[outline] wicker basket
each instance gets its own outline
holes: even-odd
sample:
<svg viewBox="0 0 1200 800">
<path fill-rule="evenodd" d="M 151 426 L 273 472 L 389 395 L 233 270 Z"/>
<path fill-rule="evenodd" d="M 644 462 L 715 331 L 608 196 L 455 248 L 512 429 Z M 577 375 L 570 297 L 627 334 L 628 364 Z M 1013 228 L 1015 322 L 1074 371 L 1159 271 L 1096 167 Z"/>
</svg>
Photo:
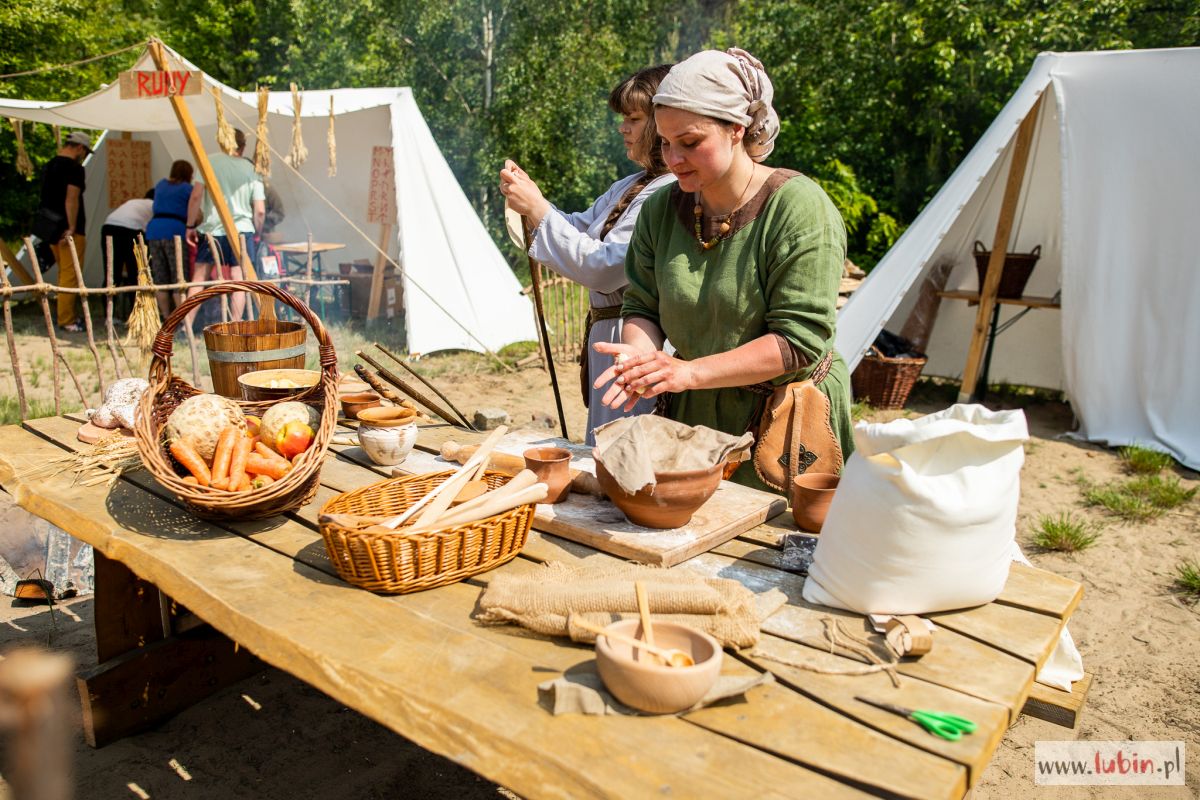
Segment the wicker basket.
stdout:
<svg viewBox="0 0 1200 800">
<path fill-rule="evenodd" d="M 351 584 L 376 592 L 394 594 L 415 592 L 460 581 L 504 564 L 516 556 L 525 545 L 534 518 L 535 504 L 526 504 L 486 519 L 441 531 L 422 533 L 367 533 L 331 523 L 322 523 L 320 527 L 328 554 L 340 577 Z M 400 477 L 371 485 L 334 497 L 321 510 L 321 515 L 336 513 L 373 517 L 388 517 L 398 515 L 454 473 L 446 472 Z M 509 475 L 488 471 L 485 476 L 490 489 L 498 488 L 510 480 Z"/>
<path fill-rule="evenodd" d="M 913 387 L 927 362 L 927 357 L 910 358 L 906 357 L 891 358 L 883 355 L 877 347 L 872 346 L 871 351 L 862 358 L 852 375 L 852 387 L 855 398 L 865 400 L 873 407 L 879 409 L 898 409 L 904 406 Z"/>
<path fill-rule="evenodd" d="M 997 294 L 999 298 L 1018 299 L 1022 297 L 1025 287 L 1040 256 L 1041 246 L 1037 245 L 1030 253 L 1006 253 Z M 981 294 L 991 253 L 980 241 L 975 241 L 973 252 Z"/>
<path fill-rule="evenodd" d="M 184 301 L 168 318 L 156 336 L 152 349 L 153 358 L 148 379 L 151 386 L 142 396 L 135 424 L 135 433 L 142 462 L 148 472 L 199 517 L 212 519 L 252 519 L 270 516 L 298 508 L 312 499 L 318 487 L 321 466 L 337 420 L 337 357 L 329 336 L 316 316 L 302 301 L 290 293 L 271 284 L 243 281 L 232 281 L 205 290 Z M 250 492 L 233 492 L 185 483 L 167 452 L 161 433 L 170 414 L 186 399 L 202 392 L 172 373 L 171 364 L 175 331 L 190 311 L 213 297 L 240 291 L 248 291 L 274 298 L 293 308 L 311 327 L 317 340 L 322 374 L 320 382 L 290 399 L 309 403 L 321 411 L 321 421 L 312 443 L 285 476 L 266 487 Z M 245 413 L 260 415 L 276 401 L 237 403 Z"/>
</svg>

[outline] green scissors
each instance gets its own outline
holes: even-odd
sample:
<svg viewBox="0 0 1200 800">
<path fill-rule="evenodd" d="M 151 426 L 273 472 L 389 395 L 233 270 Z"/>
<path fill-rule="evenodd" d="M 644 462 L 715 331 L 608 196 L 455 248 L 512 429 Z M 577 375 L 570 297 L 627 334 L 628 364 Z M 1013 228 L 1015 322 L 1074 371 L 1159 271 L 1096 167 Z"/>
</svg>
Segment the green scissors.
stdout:
<svg viewBox="0 0 1200 800">
<path fill-rule="evenodd" d="M 920 725 L 932 734 L 949 741 L 958 741 L 965 734 L 973 734 L 977 729 L 977 724 L 970 720 L 952 714 L 922 710 L 916 710 L 881 702 L 858 696 L 857 700 L 906 718 Z"/>
</svg>

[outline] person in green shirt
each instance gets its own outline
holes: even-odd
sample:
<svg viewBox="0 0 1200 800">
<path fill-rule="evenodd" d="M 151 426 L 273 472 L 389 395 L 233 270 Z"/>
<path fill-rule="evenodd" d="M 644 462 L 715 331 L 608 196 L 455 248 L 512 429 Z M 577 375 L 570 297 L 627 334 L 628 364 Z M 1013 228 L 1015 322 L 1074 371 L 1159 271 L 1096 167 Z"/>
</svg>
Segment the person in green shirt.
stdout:
<svg viewBox="0 0 1200 800">
<path fill-rule="evenodd" d="M 739 435 L 755 426 L 763 407 L 763 394 L 747 387 L 763 384 L 776 386 L 812 377 L 830 401 L 830 426 L 847 458 L 852 451 L 850 379 L 846 364 L 833 349 L 836 325 L 836 299 L 845 256 L 846 234 L 841 216 L 821 188 L 800 173 L 761 164 L 771 150 L 780 125 L 771 104 L 772 86 L 761 64 L 751 54 L 735 49 L 699 53 L 673 67 L 654 97 L 656 122 L 667 167 L 677 176 L 677 185 L 659 190 L 646 203 L 637 222 L 625 263 L 629 282 L 622 309 L 622 343 L 596 343 L 595 350 L 614 356 L 614 364 L 597 379 L 596 387 L 608 386 L 602 400 L 611 407 L 629 407 L 643 397 L 658 397 L 660 410 L 672 419 Z M 749 463 L 743 463 L 731 479 L 769 491 Z M 662 350 L 665 339 L 676 349 L 673 355 Z"/>
</svg>

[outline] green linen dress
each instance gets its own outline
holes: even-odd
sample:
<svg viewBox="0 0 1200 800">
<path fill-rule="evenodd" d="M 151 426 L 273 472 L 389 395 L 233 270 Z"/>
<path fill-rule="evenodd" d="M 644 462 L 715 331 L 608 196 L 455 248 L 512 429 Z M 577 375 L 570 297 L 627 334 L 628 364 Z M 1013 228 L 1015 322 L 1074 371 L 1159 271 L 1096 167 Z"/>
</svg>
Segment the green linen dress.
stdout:
<svg viewBox="0 0 1200 800">
<path fill-rule="evenodd" d="M 625 259 L 629 285 L 623 300 L 622 317 L 643 317 L 659 325 L 680 358 L 690 360 L 731 350 L 771 332 L 783 337 L 804 365 L 771 381 L 777 385 L 804 379 L 834 346 L 837 301 L 847 238 L 842 218 L 824 191 L 808 177 L 778 168 L 754 197 L 730 217 L 731 233 L 711 250 L 703 251 L 694 234 L 694 195 L 673 186 L 658 190 L 643 206 Z M 688 390 L 668 398 L 667 417 L 740 436 L 753 424 L 762 396 L 741 388 Z M 850 411 L 852 400 L 849 373 L 844 361 L 836 353 L 831 370 L 818 387 L 830 399 L 831 425 L 847 459 L 853 449 Z M 731 479 L 751 487 L 773 491 L 758 478 L 751 462 L 743 463 Z"/>
</svg>

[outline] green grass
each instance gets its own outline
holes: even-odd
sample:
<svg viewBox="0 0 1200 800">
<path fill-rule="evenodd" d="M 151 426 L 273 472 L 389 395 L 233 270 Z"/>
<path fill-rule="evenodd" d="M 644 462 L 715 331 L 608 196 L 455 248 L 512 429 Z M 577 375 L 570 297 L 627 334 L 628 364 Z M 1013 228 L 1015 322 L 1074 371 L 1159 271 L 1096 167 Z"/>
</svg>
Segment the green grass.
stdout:
<svg viewBox="0 0 1200 800">
<path fill-rule="evenodd" d="M 1071 512 L 1066 511 L 1054 516 L 1041 514 L 1031 537 L 1032 543 L 1041 550 L 1065 552 L 1078 552 L 1091 546 L 1099 539 L 1100 527 L 1086 520 L 1076 519 Z"/>
<path fill-rule="evenodd" d="M 867 401 L 858 401 L 853 403 L 851 410 L 852 421 L 857 422 L 866 419 L 876 411 Z"/>
<path fill-rule="evenodd" d="M 1173 476 L 1166 478 L 1156 475 L 1148 475 L 1099 486 L 1091 486 L 1084 489 L 1084 499 L 1087 505 L 1102 507 L 1112 514 L 1128 522 L 1144 522 L 1161 516 L 1165 513 L 1190 501 L 1196 494 L 1196 488 L 1189 489 L 1182 486 L 1179 478 Z"/>
<path fill-rule="evenodd" d="M 1176 568 L 1177 574 L 1175 586 L 1185 593 L 1200 600 L 1200 561 L 1188 559 L 1178 564 Z"/>
<path fill-rule="evenodd" d="M 1156 475 L 1165 469 L 1173 465 L 1174 461 L 1170 455 L 1157 450 L 1135 445 L 1119 448 L 1119 455 L 1127 471 L 1133 474 L 1142 475 Z"/>
<path fill-rule="evenodd" d="M 21 422 L 20 409 L 18 399 L 15 394 L 8 396 L 0 396 L 0 425 L 18 424 Z M 46 417 L 55 415 L 53 399 L 33 399 L 28 401 L 28 410 L 30 419 Z M 61 407 L 64 414 L 77 412 L 83 408 L 79 403 L 64 400 Z"/>
</svg>

